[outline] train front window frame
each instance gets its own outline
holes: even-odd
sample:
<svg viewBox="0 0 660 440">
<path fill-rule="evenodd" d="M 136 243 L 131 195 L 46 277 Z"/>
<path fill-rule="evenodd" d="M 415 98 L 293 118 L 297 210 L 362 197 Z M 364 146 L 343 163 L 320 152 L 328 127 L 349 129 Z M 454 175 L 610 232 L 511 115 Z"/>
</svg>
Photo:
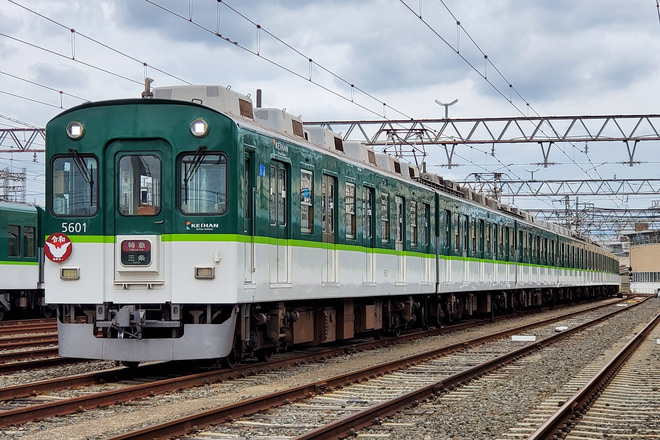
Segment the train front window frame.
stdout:
<svg viewBox="0 0 660 440">
<path fill-rule="evenodd" d="M 153 153 L 124 154 L 119 158 L 118 167 L 118 175 L 117 208 L 121 215 L 129 217 L 152 216 L 160 214 L 162 201 L 162 173 L 161 158 Z"/>
<path fill-rule="evenodd" d="M 228 210 L 228 160 L 225 154 L 217 152 L 206 153 L 192 152 L 181 155 L 178 160 L 178 198 L 179 208 L 182 213 L 188 215 L 222 215 Z"/>
<path fill-rule="evenodd" d="M 96 215 L 98 211 L 98 159 L 91 155 L 81 155 L 77 154 L 55 156 L 51 163 L 51 211 L 55 217 L 91 217 Z"/>
</svg>

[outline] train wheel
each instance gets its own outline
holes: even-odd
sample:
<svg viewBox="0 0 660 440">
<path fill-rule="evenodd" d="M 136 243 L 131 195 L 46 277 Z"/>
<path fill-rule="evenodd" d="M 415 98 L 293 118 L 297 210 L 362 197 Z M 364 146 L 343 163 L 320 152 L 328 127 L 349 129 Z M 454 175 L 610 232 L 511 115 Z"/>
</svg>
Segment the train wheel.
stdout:
<svg viewBox="0 0 660 440">
<path fill-rule="evenodd" d="M 41 306 L 41 313 L 43 317 L 48 318 L 52 318 L 56 313 L 56 307 L 48 305 L 44 305 L 46 306 Z"/>
<path fill-rule="evenodd" d="M 238 362 L 238 359 L 233 351 L 228 356 L 221 359 L 221 364 L 224 368 L 231 369 L 235 368 Z"/>
<path fill-rule="evenodd" d="M 4 306 L 0 306 L 0 320 L 1 322 L 4 318 L 6 310 Z"/>
<path fill-rule="evenodd" d="M 263 362 L 267 362 L 271 360 L 274 353 L 274 349 L 272 348 L 263 348 L 265 349 L 260 349 L 256 351 L 256 356 L 258 360 Z"/>
</svg>

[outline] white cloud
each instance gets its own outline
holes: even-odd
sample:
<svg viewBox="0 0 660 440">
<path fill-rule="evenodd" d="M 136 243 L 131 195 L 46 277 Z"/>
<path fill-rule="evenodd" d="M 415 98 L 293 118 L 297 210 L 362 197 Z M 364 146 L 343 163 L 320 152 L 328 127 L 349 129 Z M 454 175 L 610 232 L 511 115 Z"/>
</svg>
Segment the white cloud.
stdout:
<svg viewBox="0 0 660 440">
<path fill-rule="evenodd" d="M 451 117 L 519 116 L 519 111 L 506 101 L 510 98 L 523 113 L 549 115 L 654 113 L 660 100 L 659 76 L 660 28 L 654 2 L 602 0 L 535 2 L 477 0 L 444 2 L 505 77 L 505 81 L 472 44 L 438 0 L 405 0 L 475 67 L 476 72 L 400 2 L 383 0 L 238 2 L 154 0 L 192 20 L 308 78 L 309 58 L 374 96 L 375 100 L 356 92 L 353 99 L 379 114 L 385 101 L 390 108 L 386 116 L 399 118 L 394 109 L 416 118 L 442 117 L 444 110 L 433 102 L 460 99 L 450 110 Z M 254 94 L 257 88 L 264 89 L 264 104 L 302 114 L 306 120 L 372 119 L 378 116 L 350 103 L 351 87 L 315 65 L 311 77 L 349 100 L 338 97 L 226 41 L 147 2 L 98 0 L 15 1 L 65 26 L 60 26 L 6 1 L 0 7 L 0 51 L 1 71 L 91 100 L 139 96 L 145 73 L 156 80 L 155 85 L 181 84 L 155 68 L 197 84 L 231 85 L 234 90 Z M 656 164 L 625 167 L 613 163 L 627 160 L 625 145 L 593 145 L 585 156 L 583 146 L 562 145 L 552 152 L 549 160 L 573 165 L 541 168 L 535 178 L 585 177 L 587 168 L 591 177 L 657 177 Z M 468 147 L 457 148 L 462 163 L 474 162 L 490 170 L 514 162 L 511 172 L 523 178 L 542 158 L 538 146 L 496 146 L 497 158 Z M 1 94 L 0 114 L 43 127 L 60 109 Z M 0 90 L 58 106 L 58 93 L 0 74 Z M 302 53 L 301 57 L 228 9 L 227 2 Z M 459 179 L 483 167 L 434 168 Z M 640 159 L 653 163 L 655 143 L 638 147 Z M 135 62 L 69 31 L 69 27 L 141 62 Z M 443 151 L 434 149 L 430 163 L 446 163 Z M 65 98 L 64 107 L 77 104 L 77 99 Z M 479 76 L 485 74 L 500 92 Z M 517 97 L 516 90 L 529 104 Z"/>
</svg>

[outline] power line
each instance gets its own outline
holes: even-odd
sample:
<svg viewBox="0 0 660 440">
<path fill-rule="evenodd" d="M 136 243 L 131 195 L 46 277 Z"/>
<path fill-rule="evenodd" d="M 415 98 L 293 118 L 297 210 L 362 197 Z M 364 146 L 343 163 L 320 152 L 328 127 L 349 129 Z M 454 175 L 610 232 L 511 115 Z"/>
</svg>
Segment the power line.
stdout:
<svg viewBox="0 0 660 440">
<path fill-rule="evenodd" d="M 190 9 L 188 18 L 162 5 L 158 4 L 151 0 L 144 0 L 148 3 L 209 33 L 225 41 L 242 50 L 260 58 L 274 66 L 310 83 L 321 89 L 355 105 L 377 116 L 386 118 L 386 110 L 389 109 L 407 118 L 411 118 L 407 114 L 385 103 L 329 69 L 314 61 L 312 57 L 307 56 L 267 30 L 262 26 L 242 14 L 222 0 L 217 0 L 217 9 L 224 5 L 249 23 L 253 25 L 257 31 L 257 39 L 262 32 L 272 37 L 297 55 L 305 59 L 308 63 L 310 68 L 308 74 L 302 74 L 264 55 L 260 51 L 260 46 L 258 40 L 257 50 L 251 49 L 241 43 L 219 33 L 219 26 L 217 26 L 215 31 L 195 21 L 192 16 L 192 6 Z M 313 65 L 323 70 L 350 87 L 351 95 L 350 97 L 345 96 L 340 92 L 334 90 L 313 79 Z M 382 106 L 382 113 L 375 111 L 368 107 L 355 101 L 355 91 L 362 93 Z"/>
<path fill-rule="evenodd" d="M 102 42 L 77 31 L 69 26 L 67 26 L 55 20 L 35 11 L 13 0 L 7 0 L 11 3 L 58 26 L 71 32 L 72 38 L 72 42 L 74 41 L 76 35 L 77 35 L 102 47 L 126 58 L 127 58 L 144 66 L 145 70 L 147 67 L 165 75 L 189 85 L 193 84 L 186 80 L 149 64 L 145 61 L 140 60 L 124 52 L 114 48 Z M 145 71 L 145 77 L 147 76 Z"/>
</svg>

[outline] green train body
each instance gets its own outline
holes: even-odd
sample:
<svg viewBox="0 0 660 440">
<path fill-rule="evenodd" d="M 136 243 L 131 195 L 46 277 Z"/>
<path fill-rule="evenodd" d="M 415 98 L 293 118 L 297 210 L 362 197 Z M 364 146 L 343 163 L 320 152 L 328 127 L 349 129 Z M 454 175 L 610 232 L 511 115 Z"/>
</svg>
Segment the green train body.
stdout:
<svg viewBox="0 0 660 440">
<path fill-rule="evenodd" d="M 54 310 L 44 305 L 44 297 L 42 264 L 43 260 L 43 236 L 40 232 L 44 211 L 41 207 L 16 203 L 0 202 L 0 280 L 0 320 L 14 312 L 26 312 L 14 316 L 21 317 L 54 316 Z"/>
<path fill-rule="evenodd" d="M 216 86 L 186 86 L 155 89 L 155 98 L 87 103 L 60 114 L 47 125 L 47 209 L 45 221 L 47 303 L 58 305 L 60 353 L 64 356 L 139 362 L 149 360 L 263 357 L 291 345 L 329 342 L 371 332 L 395 333 L 415 327 L 440 325 L 444 321 L 615 293 L 618 285 L 618 263 L 612 255 L 558 227 L 535 221 L 431 175 L 421 175 L 416 168 L 359 144 L 345 143 L 331 131 L 304 126 L 301 120 L 281 110 L 253 108 L 250 98 Z"/>
</svg>

